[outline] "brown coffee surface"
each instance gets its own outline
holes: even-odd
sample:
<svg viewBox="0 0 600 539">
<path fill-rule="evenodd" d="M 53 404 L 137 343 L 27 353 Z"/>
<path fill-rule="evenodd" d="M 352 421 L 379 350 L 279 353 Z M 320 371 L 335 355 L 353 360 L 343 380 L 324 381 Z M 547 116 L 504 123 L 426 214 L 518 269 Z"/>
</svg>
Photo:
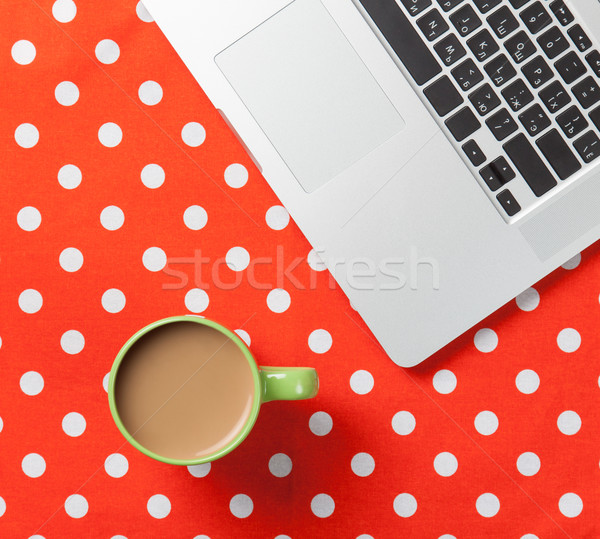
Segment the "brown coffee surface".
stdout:
<svg viewBox="0 0 600 539">
<path fill-rule="evenodd" d="M 177 322 L 164 325 L 147 333 L 129 349 L 118 370 L 115 385 L 115 400 L 118 413 L 127 431 L 144 447 L 161 456 L 175 459 L 192 460 L 205 456 L 225 446 L 235 438 L 249 417 L 255 393 L 253 375 L 248 361 L 239 347 L 218 330 L 193 322 Z"/>
</svg>

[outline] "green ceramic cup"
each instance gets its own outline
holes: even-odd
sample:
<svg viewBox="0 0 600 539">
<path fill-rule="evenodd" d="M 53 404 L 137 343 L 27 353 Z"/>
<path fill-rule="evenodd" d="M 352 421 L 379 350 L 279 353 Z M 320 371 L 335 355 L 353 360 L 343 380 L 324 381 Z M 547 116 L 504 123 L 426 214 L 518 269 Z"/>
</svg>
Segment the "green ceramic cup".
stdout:
<svg viewBox="0 0 600 539">
<path fill-rule="evenodd" d="M 189 466 L 213 461 L 226 455 L 238 446 L 248 435 L 255 423 L 262 403 L 278 400 L 296 400 L 312 398 L 317 394 L 319 385 L 318 377 L 315 369 L 302 367 L 272 367 L 258 366 L 251 352 L 242 339 L 234 332 L 214 321 L 196 316 L 178 316 L 159 320 L 141 329 L 126 342 L 119 352 L 112 366 L 109 377 L 108 392 L 110 410 L 117 427 L 129 443 L 144 454 L 159 461 L 171 464 Z M 155 453 L 142 446 L 127 430 L 120 419 L 115 400 L 115 383 L 118 376 L 119 368 L 132 345 L 143 336 L 155 329 L 164 325 L 179 322 L 193 322 L 207 326 L 217 330 L 237 345 L 247 360 L 253 374 L 255 391 L 251 412 L 235 438 L 229 443 L 210 454 L 194 460 L 182 460 L 169 458 Z"/>
</svg>

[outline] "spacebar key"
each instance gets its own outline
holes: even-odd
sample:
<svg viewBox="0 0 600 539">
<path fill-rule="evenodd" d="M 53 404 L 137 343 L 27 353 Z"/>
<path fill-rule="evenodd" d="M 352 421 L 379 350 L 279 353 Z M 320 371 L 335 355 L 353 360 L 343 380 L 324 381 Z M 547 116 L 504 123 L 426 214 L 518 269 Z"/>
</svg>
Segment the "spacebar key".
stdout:
<svg viewBox="0 0 600 539">
<path fill-rule="evenodd" d="M 416 82 L 421 85 L 432 79 L 436 75 L 441 72 L 441 67 L 422 39 L 395 0 L 358 0 L 362 5 L 394 51 Z"/>
<path fill-rule="evenodd" d="M 539 197 L 557 185 L 557 182 L 537 153 L 536 151 L 523 134 L 519 134 L 508 142 L 502 146 L 536 196 Z"/>
</svg>

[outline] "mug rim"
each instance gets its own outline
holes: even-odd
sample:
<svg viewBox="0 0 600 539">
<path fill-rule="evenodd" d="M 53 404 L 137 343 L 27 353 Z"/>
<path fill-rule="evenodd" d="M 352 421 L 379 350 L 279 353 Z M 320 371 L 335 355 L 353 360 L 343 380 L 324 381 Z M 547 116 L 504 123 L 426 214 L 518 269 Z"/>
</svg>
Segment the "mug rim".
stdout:
<svg viewBox="0 0 600 539">
<path fill-rule="evenodd" d="M 108 388 L 109 405 L 112 417 L 119 430 L 129 443 L 144 454 L 154 459 L 165 463 L 184 466 L 191 466 L 211 462 L 226 455 L 238 446 L 247 436 L 255 424 L 261 404 L 261 387 L 259 370 L 255 358 L 245 343 L 235 332 L 215 321 L 204 317 L 192 315 L 183 315 L 164 318 L 151 323 L 140 329 L 126 341 L 119 351 L 110 369 Z M 249 415 L 241 430 L 237 434 L 234 439 L 224 446 L 208 455 L 194 459 L 176 459 L 158 454 L 150 450 L 138 442 L 125 427 L 120 417 L 115 400 L 115 385 L 119 368 L 130 348 L 142 337 L 148 333 L 162 326 L 179 322 L 195 322 L 216 329 L 237 345 L 244 355 L 250 367 L 254 382 L 254 393 L 252 407 Z"/>
</svg>

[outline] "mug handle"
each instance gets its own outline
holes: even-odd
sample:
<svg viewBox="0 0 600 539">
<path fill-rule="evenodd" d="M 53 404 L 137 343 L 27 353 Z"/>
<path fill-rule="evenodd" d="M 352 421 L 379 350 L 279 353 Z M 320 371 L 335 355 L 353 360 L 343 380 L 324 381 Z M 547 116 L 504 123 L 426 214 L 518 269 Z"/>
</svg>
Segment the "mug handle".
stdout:
<svg viewBox="0 0 600 539">
<path fill-rule="evenodd" d="M 261 381 L 262 393 L 262 402 L 267 402 L 277 400 L 296 400 L 312 398 L 317 394 L 319 387 L 319 380 L 315 369 L 302 367 L 282 367 L 260 366 L 259 373 Z"/>
</svg>

